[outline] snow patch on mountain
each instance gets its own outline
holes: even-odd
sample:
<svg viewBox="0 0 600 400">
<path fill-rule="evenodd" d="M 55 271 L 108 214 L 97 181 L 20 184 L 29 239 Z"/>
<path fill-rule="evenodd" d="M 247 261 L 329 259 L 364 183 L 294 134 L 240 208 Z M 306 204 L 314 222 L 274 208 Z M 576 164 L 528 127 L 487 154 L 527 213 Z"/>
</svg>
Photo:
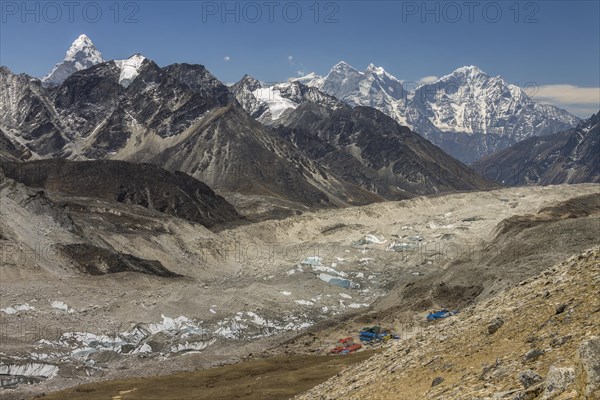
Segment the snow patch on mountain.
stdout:
<svg viewBox="0 0 600 400">
<path fill-rule="evenodd" d="M 290 109 L 295 109 L 298 104 L 282 96 L 281 90 L 281 85 L 279 86 L 273 86 L 264 88 L 262 87 L 257 89 L 252 93 L 258 100 L 265 103 L 268 107 L 271 113 L 272 119 L 275 120 L 279 119 L 285 110 Z"/>
<path fill-rule="evenodd" d="M 292 78 L 288 81 L 292 82 L 296 82 L 304 84 L 308 86 L 317 87 L 321 85 L 324 78 L 314 72 L 312 72 L 308 74 L 301 77 L 293 78 Z"/>
<path fill-rule="evenodd" d="M 238 82 L 230 87 L 232 91 L 243 108 L 254 118 L 264 123 L 273 123 L 280 119 L 285 111 L 295 109 L 301 104 L 305 102 L 312 102 L 326 105 L 332 109 L 336 109 L 342 105 L 340 101 L 331 96 L 327 95 L 316 88 L 305 85 L 298 80 L 292 80 L 272 85 L 268 85 L 261 83 L 256 79 L 246 75 Z M 316 79 L 316 74 L 310 75 Z"/>
<path fill-rule="evenodd" d="M 127 88 L 139 74 L 139 71 L 143 63 L 147 59 L 142 55 L 136 54 L 125 60 L 116 60 L 114 61 L 117 66 L 121 71 L 119 79 L 119 83 L 124 87 Z"/>
<path fill-rule="evenodd" d="M 54 301 L 51 303 L 51 307 L 55 309 L 69 313 L 74 313 L 75 311 L 74 309 L 70 307 L 65 303 L 61 301 Z"/>
</svg>

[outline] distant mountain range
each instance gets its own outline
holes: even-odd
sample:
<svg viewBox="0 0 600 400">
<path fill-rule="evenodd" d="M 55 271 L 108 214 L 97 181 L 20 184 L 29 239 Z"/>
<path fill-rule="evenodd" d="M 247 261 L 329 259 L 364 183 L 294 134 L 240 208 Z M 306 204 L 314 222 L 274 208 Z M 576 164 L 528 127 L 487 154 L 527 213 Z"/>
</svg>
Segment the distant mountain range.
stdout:
<svg viewBox="0 0 600 400">
<path fill-rule="evenodd" d="M 551 135 L 529 138 L 503 150 L 478 160 L 474 165 L 475 170 L 500 183 L 511 186 L 524 185 L 550 185 L 554 184 L 591 182 L 600 183 L 600 112 L 581 122 L 577 127 Z"/>
<path fill-rule="evenodd" d="M 386 72 L 383 68 L 370 64 L 365 71 L 359 71 L 343 61 L 334 66 L 324 78 L 313 73 L 306 76 L 292 80 L 318 89 L 322 92 L 333 96 L 352 106 L 366 106 L 375 108 L 392 117 L 402 125 L 409 127 L 460 160 L 469 163 L 529 137 L 555 133 L 575 126 L 580 120 L 566 111 L 553 106 L 536 103 L 519 87 L 505 82 L 500 76 L 492 77 L 474 66 L 462 67 L 432 83 L 421 84 L 414 91 L 408 92 L 400 80 Z M 272 119 L 276 120 L 286 108 L 293 108 L 295 103 L 286 96 L 285 89 L 290 82 L 266 86 L 255 83 L 252 90 L 255 100 L 240 101 L 246 106 L 253 101 L 254 107 L 271 109 Z M 269 119 L 264 115 L 258 116 L 263 122 Z"/>
<path fill-rule="evenodd" d="M 126 60 L 102 61 L 88 37 L 81 36 L 71 47 L 64 62 L 59 64 L 51 75 L 55 78 L 40 80 L 0 67 L 0 110 L 0 156 L 6 160 L 28 160 L 52 158 L 64 158 L 72 160 L 123 160 L 131 162 L 156 164 L 170 171 L 181 171 L 207 184 L 220 193 L 233 193 L 285 201 L 304 207 L 326 207 L 368 203 L 447 191 L 493 188 L 496 184 L 473 174 L 462 164 L 383 113 L 369 108 L 352 108 L 332 96 L 298 82 L 284 84 L 279 90 L 269 89 L 264 96 L 268 99 L 278 92 L 276 100 L 287 104 L 280 109 L 270 104 L 265 108 L 256 82 L 247 76 L 235 88 L 228 88 L 201 65 L 177 64 L 161 67 L 139 53 Z M 314 153 L 317 141 L 327 146 L 326 152 Z M 278 126 L 264 125 L 274 118 L 286 123 Z M 78 60 L 72 73 L 72 59 Z"/>
<path fill-rule="evenodd" d="M 498 186 L 486 177 L 505 185 L 598 182 L 598 115 L 585 122 L 556 107 L 535 103 L 519 88 L 474 67 L 463 67 L 408 94 L 400 80 L 372 64 L 362 72 L 341 61 L 324 77 L 314 74 L 268 86 L 247 75 L 228 88 L 201 65 L 175 64 L 162 67 L 138 53 L 125 60 L 105 61 L 88 37 L 82 34 L 71 46 L 62 62 L 41 80 L 0 67 L 0 161 L 9 162 L 56 158 L 75 160 L 118 160 L 159 165 L 170 171 L 181 171 L 222 193 L 274 199 L 284 208 L 341 206 L 460 190 L 480 190 Z M 490 172 L 490 163 L 503 171 L 516 170 L 510 177 Z M 473 162 L 476 172 L 451 156 Z"/>
<path fill-rule="evenodd" d="M 412 92 L 405 90 L 402 81 L 387 72 L 383 68 L 370 64 L 365 71 L 359 71 L 343 61 L 334 66 L 325 77 L 313 73 L 293 80 L 319 91 L 292 92 L 294 88 L 285 82 L 273 85 L 263 85 L 252 77 L 246 76 L 232 88 L 237 98 L 251 115 L 263 123 L 278 119 L 287 108 L 295 108 L 301 98 L 310 97 L 314 100 L 323 101 L 323 94 L 329 94 L 352 106 L 366 106 L 375 108 L 392 117 L 402 125 L 409 127 L 460 160 L 468 163 L 530 137 L 555 133 L 574 127 L 580 120 L 566 111 L 550 105 L 535 103 L 520 87 L 506 82 L 499 76 L 493 77 L 474 66 L 461 67 L 434 82 L 421 84 Z M 45 86 L 54 86 L 62 84 L 66 78 L 75 72 L 92 67 L 104 61 L 101 54 L 86 35 L 80 35 L 71 46 L 64 58 L 42 81 Z M 144 60 L 144 56 L 138 55 L 129 59 L 115 62 L 121 71 L 119 82 L 127 86 Z M 240 98 L 240 85 L 244 85 L 244 99 Z"/>
</svg>

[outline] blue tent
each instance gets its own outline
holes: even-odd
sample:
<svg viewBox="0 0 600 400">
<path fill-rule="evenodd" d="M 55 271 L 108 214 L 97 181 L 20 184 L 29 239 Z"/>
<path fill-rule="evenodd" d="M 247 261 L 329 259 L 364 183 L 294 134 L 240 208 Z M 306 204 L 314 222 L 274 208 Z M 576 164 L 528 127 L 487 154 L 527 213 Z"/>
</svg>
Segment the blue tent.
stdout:
<svg viewBox="0 0 600 400">
<path fill-rule="evenodd" d="M 431 321 L 445 318 L 454 315 L 459 312 L 456 310 L 450 311 L 446 310 L 442 310 L 434 312 L 428 314 L 427 316 L 427 320 Z"/>
</svg>

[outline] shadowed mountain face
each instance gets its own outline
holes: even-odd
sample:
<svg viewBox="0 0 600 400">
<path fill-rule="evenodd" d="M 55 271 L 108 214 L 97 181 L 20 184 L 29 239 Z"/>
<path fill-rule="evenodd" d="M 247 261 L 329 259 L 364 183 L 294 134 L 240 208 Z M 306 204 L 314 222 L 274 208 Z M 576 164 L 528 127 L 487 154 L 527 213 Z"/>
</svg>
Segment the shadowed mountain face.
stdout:
<svg viewBox="0 0 600 400">
<path fill-rule="evenodd" d="M 29 151 L 23 146 L 18 143 L 13 143 L 5 133 L 0 129 L 0 161 L 17 161 L 21 159 L 27 159 L 31 157 L 31 152 Z"/>
<path fill-rule="evenodd" d="M 474 168 L 480 173 L 503 184 L 512 186 L 525 185 L 545 185 L 569 183 L 600 182 L 600 112 L 582 122 L 575 128 L 552 135 L 527 139 L 508 148 L 481 159 L 474 163 Z"/>
<path fill-rule="evenodd" d="M 112 274 L 122 272 L 133 272 L 165 278 L 172 278 L 181 276 L 166 269 L 159 261 L 142 259 L 129 254 L 120 253 L 110 249 L 101 248 L 96 246 L 82 243 L 62 245 L 57 246 L 67 255 L 79 264 L 81 272 L 90 275 L 101 275 Z"/>
<path fill-rule="evenodd" d="M 133 78 L 126 81 L 122 79 L 123 67 L 118 62 L 112 61 L 99 64 L 71 75 L 58 87 L 43 88 L 39 81 L 25 75 L 15 75 L 5 68 L 0 69 L 0 82 L 5 89 L 0 97 L 0 106 L 3 110 L 0 125 L 6 133 L 10 133 L 39 156 L 57 156 L 75 158 L 106 158 L 123 149 L 133 135 L 142 132 L 164 139 L 179 134 L 203 116 L 207 111 L 229 104 L 231 100 L 229 90 L 200 65 L 177 64 L 161 68 L 151 61 L 141 57 Z"/>
<path fill-rule="evenodd" d="M 42 85 L 40 81 L 23 74 L 15 75 L 5 67 L 0 67 L 0 110 L 0 128 L 15 146 L 18 142 L 23 143 L 33 154 L 48 155 L 58 154 L 68 140 L 64 135 L 65 129 L 53 105 L 48 92 Z"/>
<path fill-rule="evenodd" d="M 201 65 L 176 64 L 161 69 L 152 61 L 144 59 L 137 71 L 138 75 L 125 88 L 121 81 L 121 70 L 115 62 L 104 63 L 73 75 L 51 94 L 55 106 L 66 121 L 73 121 L 71 127 L 75 142 L 81 142 L 81 147 L 72 146 L 66 154 L 72 156 L 78 155 L 93 158 L 105 158 L 122 151 L 132 137 L 141 132 L 149 136 L 158 136 L 158 140 L 176 136 L 189 127 L 210 110 L 224 106 L 230 102 L 228 89 L 215 78 Z"/>
<path fill-rule="evenodd" d="M 251 118 L 236 102 L 228 106 L 214 110 L 180 136 L 178 142 L 171 147 L 158 152 L 151 149 L 140 151 L 128 157 L 130 161 L 155 163 L 168 169 L 184 171 L 205 182 L 217 190 L 255 195 L 261 195 L 290 200 L 308 206 L 341 206 L 349 204 L 365 204 L 381 200 L 367 191 L 339 179 L 332 173 L 306 157 L 289 142 L 278 137 L 269 129 Z"/>
<path fill-rule="evenodd" d="M 366 189 L 377 193 L 388 199 L 399 199 L 409 193 L 428 194 L 454 190 L 469 190 L 490 188 L 495 186 L 492 182 L 487 181 L 428 141 L 381 112 L 369 107 L 354 107 L 342 105 L 334 110 L 319 104 L 308 102 L 283 114 L 277 129 L 280 135 L 291 141 L 310 158 L 315 160 L 345 179 Z"/>
<path fill-rule="evenodd" d="M 39 188 L 65 196 L 94 198 L 109 202 L 115 202 L 143 207 L 199 223 L 207 227 L 212 227 L 218 224 L 239 220 L 241 217 L 232 205 L 220 196 L 216 195 L 207 185 L 181 172 L 173 173 L 149 164 L 136 164 L 119 161 L 96 161 L 76 162 L 61 160 L 42 160 L 24 163 L 6 162 L 1 164 L 6 177 L 34 188 Z"/>
</svg>

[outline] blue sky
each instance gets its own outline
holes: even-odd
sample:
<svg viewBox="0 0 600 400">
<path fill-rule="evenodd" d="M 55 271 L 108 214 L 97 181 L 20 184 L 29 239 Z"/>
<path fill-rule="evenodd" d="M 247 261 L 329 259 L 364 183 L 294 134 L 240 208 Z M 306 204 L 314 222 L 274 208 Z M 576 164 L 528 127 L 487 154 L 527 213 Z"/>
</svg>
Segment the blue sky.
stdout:
<svg viewBox="0 0 600 400">
<path fill-rule="evenodd" d="M 277 81 L 313 71 L 323 75 L 341 59 L 362 70 L 372 62 L 405 81 L 417 82 L 426 77 L 442 76 L 463 65 L 475 65 L 492 75 L 500 75 L 511 83 L 536 87 L 532 92 L 537 99 L 559 105 L 580 116 L 587 116 L 600 108 L 600 1 L 477 1 L 433 2 L 409 1 L 258 1 L 254 2 L 170 1 L 95 2 L 75 1 L 73 7 L 62 1 L 45 2 L 2 1 L 0 20 L 0 63 L 15 71 L 42 77 L 61 59 L 70 44 L 81 32 L 87 34 L 106 59 L 121 59 L 139 51 L 162 66 L 177 62 L 201 63 L 224 82 L 237 81 L 245 72 L 265 81 Z"/>
</svg>

